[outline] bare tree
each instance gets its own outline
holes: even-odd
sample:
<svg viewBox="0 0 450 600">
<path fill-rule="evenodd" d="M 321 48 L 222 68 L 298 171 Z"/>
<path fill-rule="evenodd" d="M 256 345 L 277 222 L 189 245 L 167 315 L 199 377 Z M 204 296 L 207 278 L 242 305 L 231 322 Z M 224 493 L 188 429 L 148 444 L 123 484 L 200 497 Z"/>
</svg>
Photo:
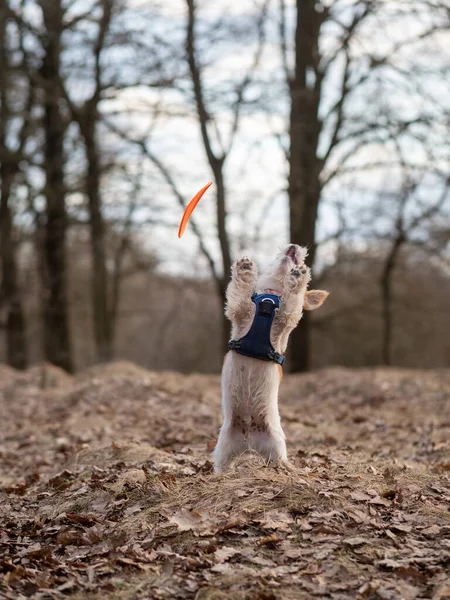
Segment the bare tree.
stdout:
<svg viewBox="0 0 450 600">
<path fill-rule="evenodd" d="M 309 259 L 312 265 L 315 257 L 315 232 L 320 194 L 320 164 L 317 158 L 317 149 L 321 126 L 319 118 L 320 90 L 320 80 L 313 86 L 308 80 L 308 76 L 319 77 L 319 35 L 321 26 L 326 17 L 325 13 L 318 11 L 316 1 L 297 2 L 297 16 L 295 38 L 295 70 L 293 76 L 288 78 L 291 97 L 289 174 L 290 241 L 308 247 L 309 251 Z M 294 371 L 307 369 L 309 365 L 310 350 L 309 323 L 309 316 L 306 312 L 299 328 L 294 331 L 291 337 L 291 367 Z M 282 42 L 285 49 L 284 20 L 282 24 Z M 282 14 L 284 18 L 284 0 L 281 0 Z"/>
<path fill-rule="evenodd" d="M 180 49 L 177 41 L 171 42 L 169 34 L 161 44 L 175 67 L 169 72 L 165 65 L 169 62 L 155 56 L 153 81 L 149 85 L 152 90 L 175 90 L 182 100 L 181 114 L 190 122 L 193 116 L 199 129 L 201 148 L 215 185 L 215 224 L 219 249 L 218 258 L 209 246 L 205 232 L 199 227 L 195 216 L 191 218 L 190 224 L 212 275 L 221 303 L 225 303 L 225 292 L 231 268 L 234 243 L 228 229 L 229 200 L 227 192 L 226 168 L 235 147 L 247 106 L 251 106 L 246 97 L 247 92 L 256 79 L 255 73 L 260 63 L 265 43 L 265 27 L 268 3 L 264 0 L 256 7 L 255 13 L 245 26 L 245 36 L 254 40 L 250 63 L 237 81 L 233 79 L 218 84 L 205 75 L 206 69 L 211 69 L 211 61 L 206 65 L 199 48 L 204 43 L 202 20 L 195 0 L 186 0 L 187 16 L 184 33 L 184 47 Z M 151 163 L 162 180 L 167 185 L 180 207 L 185 208 L 189 198 L 183 190 L 174 167 L 155 150 L 152 137 L 154 126 L 162 115 L 169 119 L 171 115 L 160 106 L 163 102 L 155 104 L 152 123 L 148 128 L 148 133 L 143 135 L 123 130 L 123 126 L 108 118 L 108 127 L 125 140 L 137 145 Z M 214 35 L 223 40 L 229 36 L 232 43 L 236 43 L 234 25 L 226 24 L 226 19 L 219 18 L 208 38 L 208 47 L 214 47 Z M 229 323 L 222 314 L 221 348 L 225 348 L 229 338 Z M 180 68 L 179 64 L 187 66 L 187 73 Z"/>
<path fill-rule="evenodd" d="M 42 10 L 44 29 L 42 40 L 44 54 L 39 74 L 43 96 L 43 128 L 45 139 L 44 147 L 45 193 L 46 203 L 43 248 L 45 278 L 44 285 L 43 313 L 45 357 L 52 363 L 70 372 L 73 368 L 69 324 L 67 285 L 67 270 L 66 247 L 67 218 L 65 199 L 66 191 L 64 181 L 64 140 L 67 121 L 62 112 L 62 96 L 60 88 L 61 52 L 61 40 L 64 28 L 63 21 L 63 11 L 61 0 L 38 0 Z"/>
<path fill-rule="evenodd" d="M 226 203 L 224 173 L 223 169 L 229 150 L 223 150 L 219 153 L 214 152 L 208 127 L 208 122 L 212 119 L 205 104 L 202 79 L 195 48 L 195 25 L 196 19 L 195 0 L 186 0 L 188 12 L 186 39 L 186 54 L 194 92 L 195 102 L 203 143 L 208 162 L 213 173 L 216 185 L 217 221 L 218 236 L 220 245 L 223 267 L 223 275 L 216 279 L 219 293 L 223 303 L 225 302 L 225 294 L 228 277 L 231 270 L 231 255 L 229 239 L 226 228 Z M 223 341 L 225 345 L 228 340 L 228 326 L 224 323 Z"/>
<path fill-rule="evenodd" d="M 91 280 L 91 290 L 93 313 L 93 327 L 97 361 L 110 361 L 113 356 L 116 319 L 122 278 L 121 271 L 124 255 L 129 245 L 136 199 L 131 198 L 124 228 L 122 242 L 116 255 L 111 258 L 107 245 L 108 220 L 105 214 L 105 208 L 103 178 L 106 168 L 112 170 L 115 157 L 110 155 L 108 166 L 100 136 L 105 130 L 101 104 L 107 92 L 109 99 L 119 95 L 129 86 L 136 85 L 146 78 L 145 69 L 148 58 L 144 57 L 138 69 L 135 65 L 122 65 L 122 71 L 133 71 L 133 77 L 111 73 L 111 61 L 115 60 L 114 53 L 122 46 L 143 57 L 139 37 L 128 24 L 126 5 L 118 0 L 97 0 L 87 13 L 75 11 L 72 17 L 67 10 L 66 27 L 68 31 L 89 23 L 91 33 L 86 40 L 85 50 L 93 66 L 89 72 L 92 90 L 83 100 L 76 99 L 76 77 L 71 79 L 69 71 L 62 73 L 60 84 L 73 121 L 77 124 L 84 147 L 87 166 L 82 188 L 87 198 L 89 221 L 92 267 Z M 125 19 L 121 29 L 112 30 L 115 18 L 124 15 Z M 78 65 L 86 78 L 86 67 Z M 152 48 L 144 47 L 148 52 L 152 54 Z M 109 258 L 113 267 L 108 268 Z M 124 30 L 125 22 L 129 27 Z"/>
<path fill-rule="evenodd" d="M 234 84 L 234 99 L 228 108 L 231 113 L 231 127 L 226 141 L 220 134 L 219 118 L 207 104 L 205 89 L 205 83 L 202 72 L 202 65 L 197 48 L 197 27 L 198 21 L 196 0 L 186 0 L 187 10 L 186 38 L 185 40 L 186 56 L 192 88 L 195 111 L 200 131 L 203 148 L 216 185 L 216 224 L 221 256 L 220 267 L 213 265 L 212 270 L 221 302 L 225 304 L 225 294 L 231 270 L 232 258 L 231 242 L 227 228 L 227 187 L 225 179 L 225 164 L 231 153 L 239 129 L 247 89 L 251 83 L 260 60 L 265 40 L 265 23 L 267 15 L 267 2 L 263 2 L 257 9 L 255 24 L 257 42 L 251 66 L 243 77 Z M 222 344 L 225 349 L 229 338 L 229 325 L 224 316 L 222 322 Z M 211 254 L 206 253 L 208 260 L 212 266 Z M 203 242 L 202 247 L 205 254 L 206 247 Z"/>
<path fill-rule="evenodd" d="M 118 0 L 8 0 L 9 10 L 19 32 L 10 37 L 20 50 L 2 59 L 0 149 L 2 185 L 1 226 L 3 298 L 17 298 L 20 265 L 11 241 L 39 239 L 39 270 L 42 274 L 45 353 L 50 361 L 71 369 L 67 297 L 68 268 L 65 247 L 79 231 L 79 247 L 90 246 L 75 267 L 79 282 L 90 275 L 90 298 L 76 314 L 93 319 L 83 333 L 93 331 L 96 360 L 110 360 L 117 339 L 116 322 L 146 266 L 140 258 L 138 226 L 157 227 L 154 239 L 161 239 L 170 230 L 174 238 L 178 221 L 172 210 L 171 195 L 183 209 L 201 178 L 212 178 L 216 185 L 189 225 L 203 256 L 196 265 L 210 267 L 217 295 L 223 303 L 233 255 L 255 241 L 252 232 L 272 246 L 284 232 L 284 193 L 288 192 L 291 241 L 306 245 L 318 279 L 337 254 L 316 251 L 323 241 L 328 248 L 338 239 L 342 249 L 349 238 L 375 244 L 376 262 L 374 322 L 380 319 L 380 301 L 383 297 L 385 363 L 392 360 L 397 300 L 396 278 L 406 245 L 418 244 L 423 231 L 439 213 L 427 214 L 437 203 L 435 193 L 417 202 L 418 188 L 403 183 L 406 172 L 417 185 L 431 172 L 444 173 L 448 163 L 446 114 L 442 107 L 447 83 L 443 58 L 433 52 L 432 40 L 439 41 L 446 8 L 437 0 L 386 1 L 352 0 L 290 2 L 257 0 L 248 11 L 186 0 L 184 19 L 163 3 L 130 3 Z M 350 230 L 322 232 L 320 217 L 340 195 L 343 206 L 353 206 L 360 192 L 350 184 L 353 179 L 377 201 L 384 178 L 396 179 L 382 217 L 392 228 L 379 239 L 357 214 Z M 310 363 L 308 314 L 293 337 L 293 370 L 304 370 Z M 212 284 L 208 289 L 212 330 L 223 346 L 228 339 L 228 325 L 222 316 L 220 337 Z M 8 85 L 13 69 L 25 82 L 19 103 Z M 273 163 L 274 182 L 261 168 L 268 138 L 270 143 L 267 161 Z M 340 306 L 335 313 L 324 312 L 323 321 L 335 323 L 342 313 Z M 282 140 L 287 161 L 278 160 L 275 141 Z M 31 111 L 40 128 L 31 132 L 26 117 Z M 252 192 L 239 186 L 242 174 L 252 180 Z M 163 261 L 174 259 L 176 246 L 165 247 Z M 379 249 L 389 246 L 382 275 Z M 366 356 L 380 355 L 380 339 Z M 263 129 L 259 126 L 269 112 L 271 122 Z M 32 200 L 25 199 L 26 186 L 32 188 Z M 279 219 L 275 235 L 270 216 Z M 259 147 L 258 161 L 252 161 L 254 147 Z M 360 306 L 366 298 L 357 298 L 350 304 Z M 178 248 L 189 248 L 188 236 Z M 189 157 L 179 139 L 189 144 Z M 270 127 L 277 128 L 277 138 L 271 137 Z M 194 352 L 185 364 L 195 365 Z M 21 259 L 30 246 L 21 245 Z M 257 170 L 264 175 L 254 184 Z M 414 22 L 414 30 L 402 25 Z M 22 54 L 24 64 L 16 68 Z"/>
<path fill-rule="evenodd" d="M 7 360 L 12 367 L 23 369 L 27 366 L 27 354 L 25 324 L 19 282 L 19 277 L 16 253 L 16 242 L 14 238 L 14 231 L 12 203 L 12 191 L 15 178 L 20 170 L 19 164 L 23 157 L 24 146 L 27 136 L 28 127 L 33 99 L 31 88 L 27 90 L 28 97 L 23 108 L 22 124 L 18 136 L 19 143 L 17 150 L 11 150 L 8 145 L 9 130 L 8 125 L 12 119 L 17 117 L 12 107 L 12 102 L 9 92 L 13 83 L 13 75 L 11 71 L 9 58 L 11 51 L 8 41 L 8 30 L 7 26 L 9 13 L 8 1 L 0 5 L 0 191 L 1 195 L 0 212 L 0 249 L 2 277 L 0 287 L 0 305 L 5 306 L 6 320 Z"/>
<path fill-rule="evenodd" d="M 101 11 L 101 15 L 96 22 L 97 31 L 93 47 L 94 72 L 93 77 L 93 90 L 90 96 L 81 104 L 77 105 L 71 98 L 66 84 L 62 77 L 60 83 L 64 94 L 69 106 L 73 120 L 77 123 L 84 143 L 87 162 L 87 170 L 85 182 L 85 190 L 88 202 L 92 260 L 92 272 L 91 276 L 94 336 L 98 361 L 111 361 L 113 348 L 113 316 L 109 304 L 107 258 L 105 235 L 105 227 L 101 189 L 102 166 L 98 138 L 98 128 L 100 119 L 99 106 L 103 89 L 102 74 L 102 54 L 111 21 L 115 0 L 99 0 L 97 6 Z M 74 24 L 69 22 L 69 27 Z"/>
<path fill-rule="evenodd" d="M 395 2 L 377 3 L 372 0 L 361 0 L 353 3 L 335 2 L 297 1 L 295 38 L 293 42 L 294 68 L 289 67 L 289 42 L 287 34 L 286 2 L 280 0 L 280 48 L 291 100 L 289 127 L 290 149 L 287 153 L 289 162 L 289 196 L 291 241 L 309 247 L 309 263 L 314 264 L 317 243 L 316 232 L 320 203 L 326 186 L 348 169 L 358 171 L 383 165 L 383 160 L 376 162 L 364 160 L 364 164 L 351 165 L 352 159 L 365 149 L 388 143 L 396 138 L 424 140 L 423 130 L 419 134 L 415 127 L 434 124 L 428 99 L 421 89 L 421 67 L 413 65 L 405 67 L 402 51 L 424 41 L 446 27 L 445 10 L 442 5 L 433 6 L 425 0 L 412 1 L 407 10 L 399 11 Z M 383 54 L 371 48 L 362 51 L 361 36 L 367 36 L 384 22 L 391 26 L 400 16 L 402 20 L 424 18 L 421 32 L 411 37 L 405 35 L 391 43 L 390 51 Z M 310 353 L 309 319 L 307 315 L 291 337 L 292 367 L 293 371 L 303 371 L 309 367 Z M 391 74 L 393 70 L 397 89 L 423 96 L 422 112 L 409 117 L 393 106 Z M 368 104 L 372 95 L 378 93 L 378 110 L 354 111 L 352 101 L 363 96 Z M 391 106 L 383 106 L 379 86 L 381 80 L 390 93 Z M 324 46 L 324 39 L 331 26 L 340 32 Z M 403 30 L 398 22 L 397 33 Z"/>
<path fill-rule="evenodd" d="M 393 278 L 398 259 L 402 248 L 405 244 L 423 244 L 423 238 L 427 239 L 426 228 L 429 223 L 445 206 L 450 194 L 449 182 L 444 179 L 442 191 L 434 202 L 419 206 L 415 198 L 415 194 L 420 186 L 420 181 L 406 181 L 402 194 L 392 202 L 397 203 L 397 213 L 392 235 L 390 237 L 390 246 L 385 259 L 380 280 L 382 307 L 382 344 L 381 348 L 383 365 L 393 365 L 392 349 L 393 335 L 393 312 L 392 308 L 393 294 Z M 422 237 L 417 241 L 417 233 L 422 229 Z M 411 205 L 416 204 L 415 211 Z M 412 212 L 413 216 L 409 216 Z"/>
</svg>

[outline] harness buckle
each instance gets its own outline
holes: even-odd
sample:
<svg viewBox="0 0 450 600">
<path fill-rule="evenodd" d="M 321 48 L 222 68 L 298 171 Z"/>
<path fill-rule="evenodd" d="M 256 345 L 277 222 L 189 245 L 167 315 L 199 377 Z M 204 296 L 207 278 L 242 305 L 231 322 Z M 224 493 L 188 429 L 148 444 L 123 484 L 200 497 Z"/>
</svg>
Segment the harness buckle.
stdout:
<svg viewBox="0 0 450 600">
<path fill-rule="evenodd" d="M 240 340 L 230 340 L 228 343 L 228 349 L 231 350 L 238 348 L 242 345 L 241 344 Z"/>
<path fill-rule="evenodd" d="M 269 359 L 280 365 L 283 365 L 285 361 L 285 356 L 282 355 L 273 350 L 269 350 L 268 355 Z"/>
</svg>

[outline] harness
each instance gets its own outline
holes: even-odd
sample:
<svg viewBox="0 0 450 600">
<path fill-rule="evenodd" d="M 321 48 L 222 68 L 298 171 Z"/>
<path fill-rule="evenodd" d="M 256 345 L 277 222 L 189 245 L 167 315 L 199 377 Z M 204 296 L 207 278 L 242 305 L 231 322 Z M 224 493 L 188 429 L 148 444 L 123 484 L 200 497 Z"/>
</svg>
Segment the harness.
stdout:
<svg viewBox="0 0 450 600">
<path fill-rule="evenodd" d="M 279 296 L 271 294 L 263 294 L 257 295 L 256 293 L 252 295 L 251 300 L 255 303 L 256 307 L 254 319 L 250 329 L 247 334 L 238 340 L 230 340 L 228 344 L 228 349 L 236 352 L 242 355 L 268 361 L 272 361 L 280 365 L 284 363 L 285 357 L 275 351 L 271 343 L 270 338 L 271 327 L 277 310 L 280 304 L 280 300 Z"/>
</svg>

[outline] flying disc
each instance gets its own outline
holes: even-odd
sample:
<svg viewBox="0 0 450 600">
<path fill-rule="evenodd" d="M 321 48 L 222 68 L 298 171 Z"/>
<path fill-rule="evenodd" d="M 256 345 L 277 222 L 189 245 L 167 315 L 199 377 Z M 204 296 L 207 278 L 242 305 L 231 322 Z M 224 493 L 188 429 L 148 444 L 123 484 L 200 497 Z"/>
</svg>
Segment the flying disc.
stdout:
<svg viewBox="0 0 450 600">
<path fill-rule="evenodd" d="M 185 230 L 190 217 L 195 208 L 202 197 L 208 188 L 212 185 L 213 181 L 209 181 L 200 191 L 199 190 L 191 200 L 186 207 L 181 220 L 178 232 L 178 237 L 181 238 Z"/>
</svg>

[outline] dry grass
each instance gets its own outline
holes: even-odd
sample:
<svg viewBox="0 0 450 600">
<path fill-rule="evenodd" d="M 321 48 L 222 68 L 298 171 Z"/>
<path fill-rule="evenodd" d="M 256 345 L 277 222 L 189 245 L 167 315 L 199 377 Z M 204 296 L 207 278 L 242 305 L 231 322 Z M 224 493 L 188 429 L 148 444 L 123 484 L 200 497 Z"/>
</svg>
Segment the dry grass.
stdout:
<svg viewBox="0 0 450 600">
<path fill-rule="evenodd" d="M 268 467 L 257 454 L 242 455 L 226 475 L 213 475 L 209 452 L 220 423 L 219 377 L 148 372 L 127 362 L 91 369 L 73 378 L 51 367 L 34 368 L 22 375 L 0 366 L 0 421 L 3 428 L 0 517 L 2 521 L 0 599 L 40 598 L 109 599 L 179 598 L 257 600 L 327 598 L 429 598 L 439 600 L 450 597 L 447 579 L 450 566 L 450 372 L 442 371 L 364 370 L 332 369 L 304 376 L 284 377 L 280 406 L 294 468 Z"/>
</svg>

